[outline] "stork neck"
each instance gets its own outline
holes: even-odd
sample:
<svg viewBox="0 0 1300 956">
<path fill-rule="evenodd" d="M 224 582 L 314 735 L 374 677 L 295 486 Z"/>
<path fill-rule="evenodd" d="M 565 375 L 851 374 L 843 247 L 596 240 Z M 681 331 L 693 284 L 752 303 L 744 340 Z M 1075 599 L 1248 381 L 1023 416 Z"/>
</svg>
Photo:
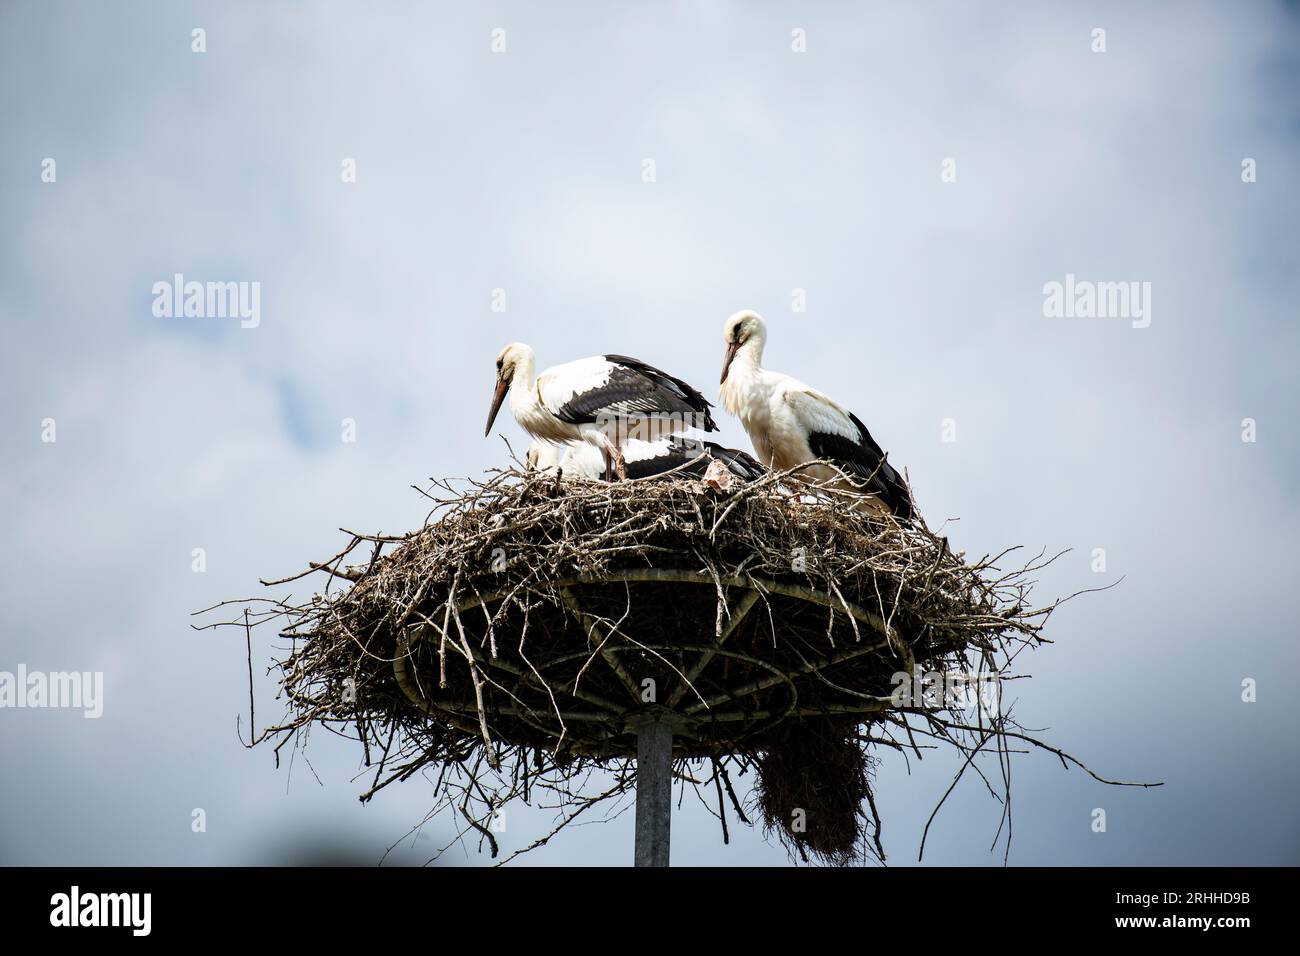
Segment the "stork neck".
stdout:
<svg viewBox="0 0 1300 956">
<path fill-rule="evenodd" d="M 760 367 L 764 344 L 761 338 L 755 337 L 744 343 L 737 351 L 732 364 L 732 375 L 738 370 L 744 375 L 753 375 Z"/>
<path fill-rule="evenodd" d="M 537 399 L 534 386 L 535 362 L 534 356 L 530 353 L 520 358 L 516 363 L 511 381 L 510 400 L 512 411 L 531 407 L 537 403 Z"/>
<path fill-rule="evenodd" d="M 726 380 L 721 385 L 720 396 L 727 411 L 741 417 L 743 421 L 750 411 L 753 390 L 760 386 L 760 374 L 761 343 L 756 349 L 753 342 L 746 342 L 737 351 L 730 365 Z"/>
</svg>

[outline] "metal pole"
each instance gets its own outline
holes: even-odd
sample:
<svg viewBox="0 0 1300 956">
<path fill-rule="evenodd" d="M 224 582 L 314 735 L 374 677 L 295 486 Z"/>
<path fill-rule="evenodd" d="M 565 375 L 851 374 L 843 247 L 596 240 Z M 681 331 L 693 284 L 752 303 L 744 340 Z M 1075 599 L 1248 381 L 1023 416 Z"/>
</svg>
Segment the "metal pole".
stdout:
<svg viewBox="0 0 1300 956">
<path fill-rule="evenodd" d="M 648 720 L 637 727 L 636 813 L 635 834 L 635 867 L 669 867 L 672 781 L 672 727 L 668 722 Z"/>
</svg>

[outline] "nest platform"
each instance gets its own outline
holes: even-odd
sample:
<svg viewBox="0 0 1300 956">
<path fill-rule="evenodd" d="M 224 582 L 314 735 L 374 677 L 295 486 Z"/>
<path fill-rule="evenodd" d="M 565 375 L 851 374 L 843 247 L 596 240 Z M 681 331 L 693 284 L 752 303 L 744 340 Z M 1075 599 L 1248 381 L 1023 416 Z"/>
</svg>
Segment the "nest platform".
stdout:
<svg viewBox="0 0 1300 956">
<path fill-rule="evenodd" d="M 906 747 L 910 715 L 920 714 L 929 733 L 955 740 L 963 724 L 935 717 L 942 708 L 898 696 L 901 674 L 1002 671 L 1020 647 L 1036 642 L 1050 608 L 1032 609 L 1026 598 L 1034 563 L 1006 572 L 997 567 L 1001 554 L 970 562 L 919 521 L 905 525 L 857 506 L 851 495 L 809 485 L 788 474 L 729 485 L 677 476 L 615 483 L 561 480 L 554 475 L 505 470 L 480 481 L 422 489 L 432 506 L 422 529 L 402 536 L 353 533 L 342 552 L 273 587 L 318 573 L 325 583 L 309 600 L 278 599 L 257 603 L 250 621 L 277 620 L 290 645 L 279 667 L 289 718 L 261 735 L 281 739 L 318 725 L 360 740 L 376 778 L 363 800 L 390 783 L 425 771 L 467 824 L 496 850 L 491 817 L 509 799 L 549 795 L 575 815 L 632 788 L 640 731 L 649 722 L 670 728 L 675 779 L 716 798 L 725 834 L 727 800 L 738 818 L 749 822 L 730 775 L 755 770 L 757 809 L 765 824 L 797 852 L 839 862 L 875 853 L 866 835 L 879 832 L 869 782 L 873 746 Z M 811 835 L 787 824 L 791 809 L 807 808 L 822 829 Z M 605 790 L 581 796 L 573 781 L 595 769 L 605 773 Z"/>
</svg>

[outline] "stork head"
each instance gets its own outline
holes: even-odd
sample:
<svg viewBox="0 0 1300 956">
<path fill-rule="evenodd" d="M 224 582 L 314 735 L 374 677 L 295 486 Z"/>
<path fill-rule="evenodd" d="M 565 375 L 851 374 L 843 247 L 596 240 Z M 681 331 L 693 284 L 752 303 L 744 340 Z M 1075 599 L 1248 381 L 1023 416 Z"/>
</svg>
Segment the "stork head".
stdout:
<svg viewBox="0 0 1300 956">
<path fill-rule="evenodd" d="M 485 438 L 489 434 L 502 403 L 514 379 L 517 369 L 528 366 L 532 357 L 532 351 L 529 346 L 518 343 L 510 343 L 502 349 L 496 359 L 496 384 L 485 431 Z"/>
<path fill-rule="evenodd" d="M 742 310 L 731 315 L 724 325 L 724 340 L 726 344 L 726 355 L 720 382 L 726 382 L 731 364 L 742 347 L 749 346 L 756 352 L 755 358 L 761 357 L 762 350 L 766 337 L 765 323 L 757 312 L 750 310 Z"/>
</svg>

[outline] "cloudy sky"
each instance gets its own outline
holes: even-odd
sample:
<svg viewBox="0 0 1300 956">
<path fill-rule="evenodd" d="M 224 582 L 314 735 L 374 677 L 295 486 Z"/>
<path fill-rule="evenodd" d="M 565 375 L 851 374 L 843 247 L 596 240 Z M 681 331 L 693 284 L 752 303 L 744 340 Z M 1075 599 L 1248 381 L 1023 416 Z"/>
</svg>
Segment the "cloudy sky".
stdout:
<svg viewBox="0 0 1300 956">
<path fill-rule="evenodd" d="M 966 551 L 1074 549 L 1040 577 L 1043 597 L 1123 581 L 1068 605 L 1017 685 L 1019 717 L 1108 776 L 1166 781 L 1154 791 L 1107 789 L 1041 753 L 1016 760 L 1013 864 L 1240 864 L 1300 862 L 1300 749 L 1290 697 L 1300 670 L 1294 561 L 1300 457 L 1297 429 L 1300 11 L 1292 4 L 795 3 L 484 4 L 8 3 L 0 4 L 0 323 L 1 670 L 102 671 L 103 718 L 66 710 L 0 709 L 0 863 L 246 864 L 319 858 L 423 862 L 449 831 L 441 821 L 401 843 L 429 806 L 429 785 L 413 780 L 360 807 L 357 751 L 323 734 L 289 767 L 239 745 L 234 722 L 247 703 L 243 640 L 230 632 L 193 632 L 190 612 L 338 550 L 339 526 L 393 532 L 417 527 L 426 512 L 412 482 L 477 473 L 503 460 L 501 440 L 481 438 L 497 350 L 510 339 L 532 343 L 543 365 L 610 350 L 637 355 L 712 391 L 728 313 L 756 307 L 770 322 L 767 364 L 814 383 L 854 409 L 912 478 L 922 510 Z M 918 765 L 887 754 L 876 782 L 891 863 L 915 862 L 922 826 L 955 767 L 939 754 Z M 1000 807 L 971 779 L 947 803 L 927 841 L 926 862 L 988 865 Z M 259 321 L 155 316 L 153 284 L 175 276 L 261 284 Z M 1045 317 L 1043 286 L 1066 278 L 1150 283 L 1149 320 Z M 724 847 L 712 819 L 689 801 L 674 819 L 674 863 L 785 864 L 785 851 L 744 830 Z M 632 819 L 572 831 L 529 858 L 548 865 L 629 863 Z M 515 809 L 503 843 L 513 850 L 549 829 L 548 814 Z M 281 709 L 259 665 L 259 719 Z M 747 448 L 739 423 L 725 420 L 722 440 Z M 487 864 L 471 847 L 449 861 Z"/>
</svg>

